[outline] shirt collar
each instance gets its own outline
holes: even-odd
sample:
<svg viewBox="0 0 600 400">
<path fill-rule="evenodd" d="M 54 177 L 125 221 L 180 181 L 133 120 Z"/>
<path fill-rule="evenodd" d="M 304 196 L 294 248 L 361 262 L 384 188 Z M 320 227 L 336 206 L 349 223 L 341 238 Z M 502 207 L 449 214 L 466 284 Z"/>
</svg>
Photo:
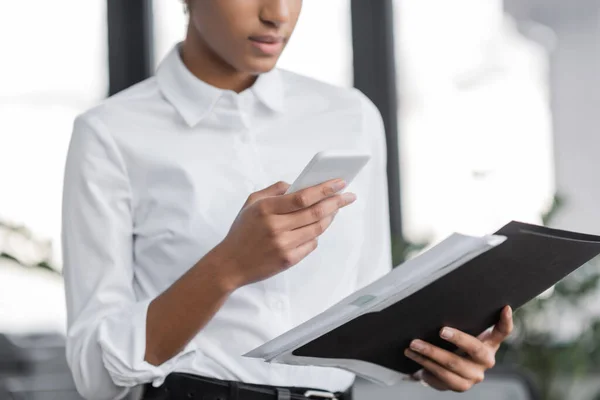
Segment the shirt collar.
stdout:
<svg viewBox="0 0 600 400">
<path fill-rule="evenodd" d="M 269 108 L 277 112 L 284 112 L 284 91 L 281 73 L 278 69 L 275 68 L 270 71 L 259 75 L 254 85 L 250 88 L 261 102 Z"/>
<path fill-rule="evenodd" d="M 158 84 L 160 89 L 166 98 L 178 111 L 189 126 L 194 126 L 209 114 L 222 95 L 230 91 L 217 88 L 199 79 L 190 72 L 184 64 L 181 58 L 178 44 L 170 52 L 161 63 L 156 74 Z M 261 74 L 250 89 L 263 104 L 274 111 L 283 112 L 283 85 L 280 70 L 274 69 L 266 73 Z"/>
</svg>

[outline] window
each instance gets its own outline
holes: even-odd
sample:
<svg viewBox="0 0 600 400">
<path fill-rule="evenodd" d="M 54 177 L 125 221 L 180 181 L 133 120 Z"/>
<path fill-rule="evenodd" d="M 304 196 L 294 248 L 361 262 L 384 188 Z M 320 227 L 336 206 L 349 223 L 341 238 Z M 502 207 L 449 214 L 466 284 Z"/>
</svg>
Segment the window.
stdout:
<svg viewBox="0 0 600 400">
<path fill-rule="evenodd" d="M 0 2 L 0 48 L 4 51 L 0 68 L 0 220 L 26 226 L 38 236 L 53 241 L 55 263 L 60 264 L 60 228 L 63 170 L 74 118 L 104 97 L 107 91 L 105 0 L 31 0 L 26 2 L 16 1 Z M 1 316 L 0 323 L 6 331 L 47 324 L 59 330 L 64 329 L 64 296 L 61 290 L 45 285 L 43 280 L 33 277 L 25 278 L 15 271 L 4 276 L 4 268 L 0 280 L 7 286 L 0 290 L 0 303 L 7 298 L 14 307 L 5 307 L 5 311 L 12 310 L 13 314 Z"/>
<path fill-rule="evenodd" d="M 490 234 L 512 219 L 538 223 L 554 197 L 554 172 L 548 74 L 548 55 L 545 49 L 520 35 L 512 21 L 504 15 L 501 0 L 465 0 L 458 2 L 395 0 L 397 33 L 396 38 L 401 94 L 400 124 L 403 197 L 403 212 L 407 237 L 413 241 L 436 241 L 455 231 L 470 234 Z"/>
<path fill-rule="evenodd" d="M 166 56 L 173 46 L 184 39 L 187 26 L 187 16 L 184 12 L 184 5 L 180 2 L 175 1 L 153 0 L 153 14 L 154 20 L 153 24 L 154 30 L 154 46 L 155 66 L 159 65 L 162 59 Z"/>
<path fill-rule="evenodd" d="M 300 18 L 294 34 L 279 63 L 279 67 L 305 75 L 336 85 L 350 87 L 353 83 L 353 72 L 350 0 L 305 0 Z"/>
</svg>

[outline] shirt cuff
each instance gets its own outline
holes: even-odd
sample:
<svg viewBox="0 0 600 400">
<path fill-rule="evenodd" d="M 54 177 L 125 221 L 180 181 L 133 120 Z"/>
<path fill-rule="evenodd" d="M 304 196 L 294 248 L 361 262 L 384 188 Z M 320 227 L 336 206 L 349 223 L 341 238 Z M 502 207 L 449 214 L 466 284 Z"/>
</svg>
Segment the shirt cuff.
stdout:
<svg viewBox="0 0 600 400">
<path fill-rule="evenodd" d="M 125 311 L 110 316 L 101 323 L 99 328 L 98 339 L 102 352 L 102 356 L 104 365 L 115 384 L 122 387 L 132 387 L 150 382 L 156 387 L 161 386 L 167 375 L 173 372 L 180 360 L 185 357 L 191 356 L 194 351 L 194 347 L 191 342 L 177 355 L 160 365 L 155 366 L 145 361 L 146 337 L 146 321 L 148 308 L 151 300 L 136 303 Z"/>
</svg>

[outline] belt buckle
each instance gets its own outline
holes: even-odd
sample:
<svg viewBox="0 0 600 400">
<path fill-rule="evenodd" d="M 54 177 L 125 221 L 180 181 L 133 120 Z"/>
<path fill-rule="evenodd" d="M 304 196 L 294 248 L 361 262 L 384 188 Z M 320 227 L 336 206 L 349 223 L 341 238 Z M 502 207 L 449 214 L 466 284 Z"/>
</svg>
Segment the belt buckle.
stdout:
<svg viewBox="0 0 600 400">
<path fill-rule="evenodd" d="M 304 397 L 311 399 L 333 399 L 333 400 L 337 399 L 336 395 L 332 393 L 323 391 L 309 390 L 304 393 Z"/>
</svg>

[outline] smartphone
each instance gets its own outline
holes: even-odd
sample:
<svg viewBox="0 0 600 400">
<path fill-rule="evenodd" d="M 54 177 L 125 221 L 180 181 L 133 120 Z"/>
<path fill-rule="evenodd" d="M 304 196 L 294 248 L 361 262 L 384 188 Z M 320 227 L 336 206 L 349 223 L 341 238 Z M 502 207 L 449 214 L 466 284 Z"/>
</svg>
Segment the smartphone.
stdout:
<svg viewBox="0 0 600 400">
<path fill-rule="evenodd" d="M 369 161 L 371 156 L 369 154 L 352 152 L 334 151 L 324 151 L 316 154 L 311 160 L 286 192 L 288 194 L 335 179 L 342 179 L 347 183 L 347 188 L 355 178 Z"/>
</svg>

